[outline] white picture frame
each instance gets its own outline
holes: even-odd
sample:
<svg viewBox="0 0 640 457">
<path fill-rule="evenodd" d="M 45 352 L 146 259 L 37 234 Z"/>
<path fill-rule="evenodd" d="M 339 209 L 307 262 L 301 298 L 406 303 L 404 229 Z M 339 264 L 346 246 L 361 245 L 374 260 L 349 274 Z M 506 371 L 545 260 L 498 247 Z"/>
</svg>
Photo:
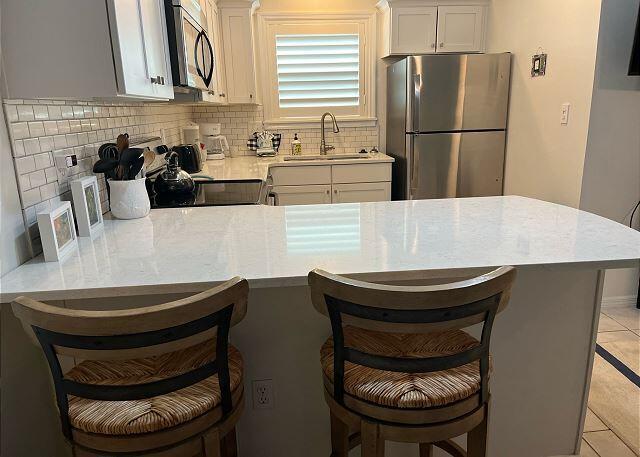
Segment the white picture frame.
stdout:
<svg viewBox="0 0 640 457">
<path fill-rule="evenodd" d="M 72 196 L 78 227 L 79 236 L 84 237 L 90 237 L 102 230 L 104 225 L 101 205 L 100 201 L 98 184 L 96 176 L 88 176 L 79 179 L 73 180 L 70 185 L 71 185 Z"/>
<path fill-rule="evenodd" d="M 70 202 L 62 202 L 62 204 L 52 210 L 43 212 L 37 214 L 37 219 L 43 250 L 45 261 L 50 262 L 56 262 L 61 260 L 69 254 L 77 249 L 78 244 L 72 207 Z"/>
</svg>

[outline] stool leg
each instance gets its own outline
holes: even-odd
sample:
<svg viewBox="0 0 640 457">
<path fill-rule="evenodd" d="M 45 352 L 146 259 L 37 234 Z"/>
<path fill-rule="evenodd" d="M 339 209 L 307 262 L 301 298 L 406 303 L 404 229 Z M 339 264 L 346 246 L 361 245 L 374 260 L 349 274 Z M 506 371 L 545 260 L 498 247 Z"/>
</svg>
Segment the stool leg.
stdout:
<svg viewBox="0 0 640 457">
<path fill-rule="evenodd" d="M 485 415 L 483 421 L 467 434 L 467 457 L 487 457 L 488 415 L 488 404 L 485 408 Z"/>
<path fill-rule="evenodd" d="M 420 457 L 433 457 L 433 447 L 431 444 L 425 443 L 420 443 L 419 447 L 420 453 Z"/>
<path fill-rule="evenodd" d="M 220 440 L 218 430 L 214 429 L 207 433 L 202 436 L 203 451 L 202 455 L 205 457 L 221 457 L 220 450 Z"/>
<path fill-rule="evenodd" d="M 361 457 L 384 457 L 385 449 L 385 443 L 380 434 L 380 429 L 377 424 L 366 421 L 361 421 Z"/>
<path fill-rule="evenodd" d="M 330 415 L 331 437 L 332 457 L 348 457 L 349 447 L 349 426 L 343 422 L 332 412 Z"/>
<path fill-rule="evenodd" d="M 235 427 L 220 441 L 221 453 L 221 457 L 237 457 L 238 453 L 237 448 L 236 428 Z"/>
</svg>

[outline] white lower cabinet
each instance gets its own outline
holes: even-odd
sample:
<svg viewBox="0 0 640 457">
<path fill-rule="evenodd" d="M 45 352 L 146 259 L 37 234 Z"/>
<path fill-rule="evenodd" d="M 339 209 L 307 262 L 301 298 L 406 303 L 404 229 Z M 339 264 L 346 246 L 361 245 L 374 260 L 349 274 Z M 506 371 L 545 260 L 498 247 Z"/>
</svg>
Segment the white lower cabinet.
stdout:
<svg viewBox="0 0 640 457">
<path fill-rule="evenodd" d="M 389 201 L 391 194 L 391 182 L 376 182 L 374 183 L 340 184 L 334 184 L 332 187 L 332 203 L 345 203 L 366 202 Z"/>
<path fill-rule="evenodd" d="M 272 203 L 277 206 L 364 202 L 387 201 L 391 200 L 391 163 L 372 163 L 370 164 L 343 164 L 312 166 L 299 166 L 273 167 L 270 171 L 270 176 L 273 183 L 272 191 Z"/>
<path fill-rule="evenodd" d="M 308 185 L 304 186 L 274 186 L 272 190 L 274 197 L 274 205 L 279 206 L 300 205 L 323 204 L 331 203 L 331 185 Z"/>
</svg>

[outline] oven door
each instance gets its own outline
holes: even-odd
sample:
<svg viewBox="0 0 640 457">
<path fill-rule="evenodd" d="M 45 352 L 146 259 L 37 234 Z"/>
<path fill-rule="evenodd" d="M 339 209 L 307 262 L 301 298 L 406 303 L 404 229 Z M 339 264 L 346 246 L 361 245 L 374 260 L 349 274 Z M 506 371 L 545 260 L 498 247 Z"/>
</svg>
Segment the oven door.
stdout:
<svg viewBox="0 0 640 457">
<path fill-rule="evenodd" d="M 213 47 L 207 35 L 206 30 L 187 10 L 179 6 L 173 6 L 175 32 L 176 36 L 175 46 L 172 50 L 172 68 L 174 80 L 174 84 L 203 90 L 207 91 L 213 75 L 214 61 Z"/>
</svg>

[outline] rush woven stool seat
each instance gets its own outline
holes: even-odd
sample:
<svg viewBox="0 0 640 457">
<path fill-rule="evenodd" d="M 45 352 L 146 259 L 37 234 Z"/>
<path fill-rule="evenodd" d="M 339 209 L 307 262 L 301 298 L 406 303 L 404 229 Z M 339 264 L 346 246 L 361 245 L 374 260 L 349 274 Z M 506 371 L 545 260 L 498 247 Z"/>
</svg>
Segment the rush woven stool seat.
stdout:
<svg viewBox="0 0 640 457">
<path fill-rule="evenodd" d="M 434 445 L 455 457 L 487 457 L 487 428 L 490 401 L 489 382 L 492 360 L 489 353 L 490 337 L 495 315 L 506 307 L 515 275 L 513 267 L 502 267 L 485 275 L 449 284 L 425 286 L 396 286 L 367 283 L 316 270 L 308 275 L 314 307 L 331 320 L 332 335 L 320 349 L 326 401 L 330 410 L 332 457 L 347 457 L 349 450 L 360 444 L 363 457 L 383 457 L 385 440 L 419 444 L 420 457 L 432 457 Z M 481 336 L 478 340 L 463 330 L 476 324 L 482 324 Z M 451 440 L 467 433 L 466 450 Z"/>
<path fill-rule="evenodd" d="M 217 287 L 181 300 L 148 307 L 114 311 L 85 311 L 54 307 L 22 296 L 12 303 L 14 313 L 31 329 L 42 347 L 52 374 L 63 433 L 72 446 L 75 457 L 120 456 L 175 457 L 236 457 L 237 453 L 235 428 L 244 404 L 243 387 L 243 364 L 240 352 L 228 342 L 229 328 L 243 319 L 246 313 L 248 286 L 246 280 L 235 278 Z M 64 374 L 62 370 L 58 355 L 72 356 L 84 360 Z"/>
</svg>

